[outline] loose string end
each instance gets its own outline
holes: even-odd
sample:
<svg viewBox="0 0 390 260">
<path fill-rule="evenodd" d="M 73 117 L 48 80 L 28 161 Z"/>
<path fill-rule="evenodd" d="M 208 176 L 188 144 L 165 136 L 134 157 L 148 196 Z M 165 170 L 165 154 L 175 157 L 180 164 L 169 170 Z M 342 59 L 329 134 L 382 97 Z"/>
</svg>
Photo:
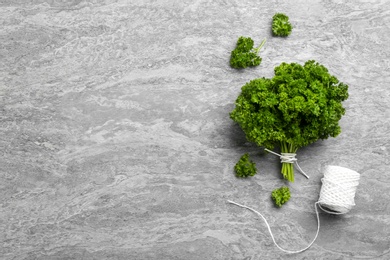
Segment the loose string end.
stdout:
<svg viewBox="0 0 390 260">
<path fill-rule="evenodd" d="M 302 169 L 299 165 L 297 161 L 295 163 L 300 173 L 306 177 L 308 180 L 309 178 L 309 177 Z"/>
<path fill-rule="evenodd" d="M 294 254 L 303 252 L 310 248 L 313 244 L 317 238 L 319 233 L 320 225 L 319 212 L 318 214 L 317 206 L 318 202 L 317 201 L 314 205 L 317 218 L 318 225 L 317 226 L 317 230 L 316 234 L 314 238 L 310 243 L 309 245 L 304 248 L 303 249 L 294 251 L 285 249 L 280 246 L 279 245 L 276 241 L 270 226 L 268 222 L 264 216 L 259 212 L 252 208 L 235 202 L 228 200 L 226 200 L 230 203 L 249 210 L 253 212 L 262 218 L 267 227 L 268 230 L 274 244 L 278 249 L 286 253 L 290 254 Z"/>
</svg>

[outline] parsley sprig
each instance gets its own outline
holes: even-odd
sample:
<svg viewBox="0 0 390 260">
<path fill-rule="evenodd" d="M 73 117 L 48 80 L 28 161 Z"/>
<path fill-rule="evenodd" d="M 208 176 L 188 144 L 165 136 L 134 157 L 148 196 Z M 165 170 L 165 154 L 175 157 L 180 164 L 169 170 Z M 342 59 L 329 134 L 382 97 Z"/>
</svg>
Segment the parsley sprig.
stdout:
<svg viewBox="0 0 390 260">
<path fill-rule="evenodd" d="M 256 166 L 254 162 L 249 159 L 249 154 L 247 153 L 242 156 L 241 157 L 237 163 L 234 168 L 236 173 L 237 178 L 238 177 L 245 178 L 250 176 L 254 176 L 257 172 Z"/>
<path fill-rule="evenodd" d="M 289 17 L 286 15 L 282 13 L 276 13 L 273 17 L 272 25 L 272 29 L 273 35 L 278 36 L 285 37 L 291 34 L 292 28 L 292 26 L 290 22 L 289 21 Z"/>
<path fill-rule="evenodd" d="M 256 48 L 254 46 L 254 41 L 250 37 L 246 37 L 240 36 L 237 41 L 236 47 L 231 53 L 230 63 L 231 67 L 236 68 L 242 68 L 258 66 L 261 63 L 262 59 L 258 54 L 261 48 L 262 48 L 266 41 L 266 39 L 264 39 L 260 45 Z"/>
<path fill-rule="evenodd" d="M 289 188 L 286 186 L 273 190 L 271 194 L 271 196 L 276 206 L 280 207 L 284 204 L 289 200 L 291 195 L 290 192 Z"/>
</svg>

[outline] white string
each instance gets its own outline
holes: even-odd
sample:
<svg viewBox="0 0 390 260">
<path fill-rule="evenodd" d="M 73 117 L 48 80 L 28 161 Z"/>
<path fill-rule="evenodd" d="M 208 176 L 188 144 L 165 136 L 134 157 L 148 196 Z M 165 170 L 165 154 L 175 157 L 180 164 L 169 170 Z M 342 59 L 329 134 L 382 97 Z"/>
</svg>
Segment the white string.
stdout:
<svg viewBox="0 0 390 260">
<path fill-rule="evenodd" d="M 288 163 L 293 164 L 295 163 L 297 167 L 301 174 L 305 176 L 308 180 L 309 178 L 309 176 L 303 171 L 299 165 L 297 160 L 296 155 L 295 153 L 283 153 L 279 154 L 270 150 L 266 148 L 265 149 L 266 151 L 271 153 L 275 155 L 280 157 L 281 161 L 281 163 Z"/>
<path fill-rule="evenodd" d="M 310 248 L 318 237 L 320 226 L 320 222 L 319 213 L 317 209 L 317 206 L 325 212 L 338 215 L 347 213 L 355 205 L 354 198 L 358 184 L 359 184 L 360 174 L 350 169 L 338 166 L 327 166 L 324 171 L 324 177 L 322 180 L 323 184 L 321 188 L 319 200 L 314 204 L 317 220 L 317 231 L 315 236 L 308 246 L 300 250 L 294 251 L 288 250 L 281 247 L 276 243 L 274 236 L 271 230 L 270 226 L 265 218 L 262 214 L 250 207 L 228 200 L 229 203 L 248 209 L 260 216 L 264 221 L 272 239 L 277 248 L 286 253 L 294 254 L 295 253 L 300 253 Z"/>
<path fill-rule="evenodd" d="M 316 205 L 319 203 L 317 202 L 314 204 L 317 218 L 318 225 L 316 234 L 314 238 L 310 244 L 306 247 L 300 250 L 294 251 L 284 249 L 277 244 L 275 240 L 274 236 L 271 230 L 270 226 L 265 218 L 262 214 L 250 207 L 228 200 L 229 203 L 234 204 L 240 207 L 248 209 L 257 214 L 263 219 L 267 227 L 271 237 L 273 241 L 277 248 L 286 253 L 294 254 L 295 253 L 299 253 L 304 251 L 310 248 L 317 238 L 319 233 L 320 226 L 320 222 L 319 215 Z"/>
</svg>

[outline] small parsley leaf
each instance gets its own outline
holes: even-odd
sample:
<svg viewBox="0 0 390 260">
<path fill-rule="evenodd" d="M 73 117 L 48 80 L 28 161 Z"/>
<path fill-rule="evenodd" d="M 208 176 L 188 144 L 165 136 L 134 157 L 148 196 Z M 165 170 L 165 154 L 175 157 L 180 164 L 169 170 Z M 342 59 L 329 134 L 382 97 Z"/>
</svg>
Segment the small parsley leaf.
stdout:
<svg viewBox="0 0 390 260">
<path fill-rule="evenodd" d="M 277 13 L 273 16 L 272 29 L 273 35 L 276 36 L 286 37 L 286 36 L 290 35 L 290 34 L 292 30 L 292 26 L 290 22 L 289 21 L 289 17 L 286 15 L 282 13 Z"/>
<path fill-rule="evenodd" d="M 242 156 L 234 167 L 236 174 L 237 177 L 245 178 L 250 176 L 254 176 L 257 172 L 256 166 L 254 162 L 252 162 L 249 158 L 249 153 L 248 155 L 247 153 Z"/>
<path fill-rule="evenodd" d="M 286 186 L 273 190 L 271 196 L 276 206 L 280 207 L 287 202 L 290 198 L 290 191 L 288 187 Z"/>
<path fill-rule="evenodd" d="M 250 37 L 246 37 L 240 36 L 238 40 L 237 41 L 236 47 L 231 53 L 230 63 L 231 67 L 239 69 L 240 68 L 252 67 L 257 66 L 261 63 L 262 59 L 258 54 L 259 50 L 261 49 L 264 44 L 266 40 L 264 39 L 260 46 L 256 48 L 252 47 L 254 46 L 254 42 Z"/>
</svg>

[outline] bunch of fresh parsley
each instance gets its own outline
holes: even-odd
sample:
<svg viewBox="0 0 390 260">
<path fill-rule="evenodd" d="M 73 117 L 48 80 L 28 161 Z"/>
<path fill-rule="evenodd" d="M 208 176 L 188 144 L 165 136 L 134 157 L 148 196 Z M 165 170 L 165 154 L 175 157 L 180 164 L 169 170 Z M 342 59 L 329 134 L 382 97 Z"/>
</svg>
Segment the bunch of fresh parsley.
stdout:
<svg viewBox="0 0 390 260">
<path fill-rule="evenodd" d="M 297 149 L 310 144 L 320 139 L 326 139 L 330 137 L 336 137 L 341 131 L 338 123 L 345 112 L 341 102 L 348 98 L 348 86 L 329 73 L 326 67 L 310 59 L 303 66 L 296 63 L 283 63 L 275 68 L 275 76 L 271 78 L 261 78 L 255 79 L 245 84 L 235 103 L 235 108 L 230 114 L 231 119 L 238 123 L 244 132 L 248 140 L 271 150 L 276 146 L 280 147 L 282 153 L 296 153 Z M 283 163 L 281 172 L 286 180 L 294 181 L 293 165 L 289 163 Z"/>
</svg>

